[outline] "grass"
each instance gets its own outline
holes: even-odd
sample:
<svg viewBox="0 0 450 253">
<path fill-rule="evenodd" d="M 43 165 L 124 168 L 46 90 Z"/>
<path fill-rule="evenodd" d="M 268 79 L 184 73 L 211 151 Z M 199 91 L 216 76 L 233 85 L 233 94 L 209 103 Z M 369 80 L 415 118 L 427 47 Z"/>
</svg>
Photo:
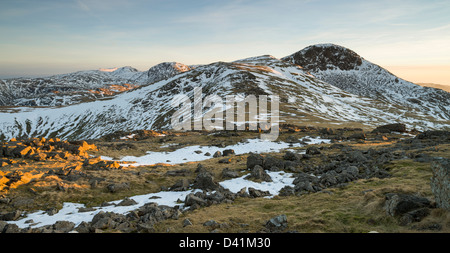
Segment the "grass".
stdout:
<svg viewBox="0 0 450 253">
<path fill-rule="evenodd" d="M 428 224 L 438 223 L 444 224 L 441 232 L 450 232 L 450 214 L 442 209 L 434 209 L 431 214 L 422 221 L 411 226 L 400 226 L 397 219 L 387 215 L 384 208 L 385 194 L 390 192 L 415 194 L 430 198 L 432 198 L 429 182 L 431 171 L 429 164 L 419 163 L 409 160 L 399 160 L 388 165 L 393 177 L 381 179 L 376 178 L 370 179 L 362 179 L 351 183 L 343 188 L 333 188 L 326 191 L 297 196 L 282 197 L 278 196 L 271 199 L 247 199 L 239 198 L 232 204 L 222 204 L 198 209 L 192 212 L 187 212 L 178 220 L 167 220 L 157 225 L 157 232 L 193 233 L 198 232 L 209 232 L 214 229 L 224 233 L 258 232 L 264 231 L 264 224 L 271 218 L 280 214 L 286 214 L 289 226 L 286 231 L 294 231 L 302 233 L 366 233 L 372 231 L 387 233 L 406 233 L 417 232 L 417 227 L 424 227 Z M 219 228 L 202 226 L 204 222 L 212 219 L 223 225 Z M 186 218 L 193 222 L 193 226 L 183 227 L 183 222 Z"/>
<path fill-rule="evenodd" d="M 384 209 L 385 195 L 392 192 L 414 194 L 434 200 L 430 187 L 430 179 L 432 175 L 430 163 L 423 163 L 408 159 L 392 161 L 385 165 L 391 176 L 383 179 L 375 178 L 357 180 L 342 188 L 330 188 L 325 191 L 297 196 L 265 198 L 237 198 L 233 203 L 214 205 L 183 213 L 178 220 L 166 220 L 154 226 L 157 232 L 198 233 L 213 231 L 233 233 L 250 232 L 264 232 L 264 224 L 273 217 L 284 213 L 288 219 L 288 227 L 285 231 L 294 231 L 302 233 L 366 233 L 370 231 L 393 233 L 406 232 L 431 231 L 417 229 L 430 227 L 434 224 L 440 224 L 443 228 L 438 232 L 450 232 L 450 213 L 441 209 L 433 209 L 430 215 L 422 221 L 409 226 L 400 226 L 397 219 L 387 215 Z M 222 181 L 221 173 L 224 168 L 229 168 L 243 175 L 246 168 L 247 155 L 233 155 L 230 164 L 217 163 L 222 158 L 213 158 L 199 162 L 192 162 L 170 166 L 159 165 L 136 167 L 129 167 L 118 170 L 84 171 L 94 178 L 104 178 L 94 187 L 90 187 L 90 182 L 84 179 L 67 183 L 85 187 L 73 187 L 65 191 L 57 190 L 56 179 L 36 180 L 11 190 L 5 196 L 13 200 L 9 204 L 1 206 L 1 211 L 19 210 L 46 210 L 52 207 L 61 208 L 63 202 L 84 203 L 87 207 L 98 206 L 105 202 L 122 199 L 126 197 L 160 191 L 173 185 L 177 180 L 185 178 L 193 180 L 196 175 L 195 171 L 199 163 L 212 173 L 217 181 Z M 134 141 L 97 141 L 100 150 L 89 154 L 112 156 L 130 154 L 153 149 L 163 151 L 159 146 L 171 143 L 181 146 L 192 145 L 232 144 L 247 138 L 256 138 L 258 133 L 251 132 L 239 132 L 239 136 L 219 137 L 194 132 L 187 135 L 168 136 L 165 142 L 161 142 L 161 137 L 155 137 Z M 64 161 L 54 161 L 36 162 L 24 160 L 22 164 L 11 165 L 0 169 L 10 171 L 19 170 L 24 172 L 36 170 L 47 171 L 64 167 Z M 345 143 L 355 149 L 362 150 L 384 148 L 395 144 L 395 139 L 387 141 L 368 141 L 364 143 L 351 142 Z M 407 154 L 411 152 L 421 152 L 433 156 L 449 157 L 450 144 L 443 144 L 422 150 L 407 150 Z M 106 187 L 109 183 L 130 183 L 130 189 L 122 192 L 110 193 Z M 107 145 L 112 143 L 129 143 L 135 145 L 135 150 L 115 150 Z M 299 138 L 312 134 L 308 132 L 281 133 L 279 140 L 284 140 L 291 135 Z M 214 220 L 222 225 L 214 227 L 202 226 L 207 220 Z M 338 149 L 323 149 L 321 154 L 328 155 L 335 154 Z M 184 175 L 168 176 L 167 171 L 186 171 Z M 309 160 L 315 164 L 323 163 L 318 156 Z M 184 227 L 182 221 L 187 218 L 194 225 Z M 285 153 L 271 153 L 273 157 L 281 158 Z M 164 151 L 169 151 L 173 147 L 169 146 Z M 331 146 L 330 143 L 321 146 Z M 394 135 L 388 137 L 402 137 Z"/>
</svg>

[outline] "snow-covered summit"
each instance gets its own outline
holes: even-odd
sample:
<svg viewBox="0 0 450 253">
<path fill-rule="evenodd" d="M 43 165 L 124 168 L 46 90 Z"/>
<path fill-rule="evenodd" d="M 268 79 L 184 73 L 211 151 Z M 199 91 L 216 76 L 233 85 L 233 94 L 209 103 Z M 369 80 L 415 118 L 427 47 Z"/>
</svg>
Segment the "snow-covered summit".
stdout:
<svg viewBox="0 0 450 253">
<path fill-rule="evenodd" d="M 291 55 L 281 58 L 285 61 L 302 66 L 307 71 L 316 77 L 330 84 L 353 94 L 383 101 L 406 107 L 417 113 L 444 120 L 450 120 L 450 93 L 437 89 L 433 89 L 420 86 L 402 79 L 396 76 L 385 69 L 363 58 L 353 51 L 347 48 L 338 45 L 330 44 L 321 44 L 309 46 Z"/>
</svg>

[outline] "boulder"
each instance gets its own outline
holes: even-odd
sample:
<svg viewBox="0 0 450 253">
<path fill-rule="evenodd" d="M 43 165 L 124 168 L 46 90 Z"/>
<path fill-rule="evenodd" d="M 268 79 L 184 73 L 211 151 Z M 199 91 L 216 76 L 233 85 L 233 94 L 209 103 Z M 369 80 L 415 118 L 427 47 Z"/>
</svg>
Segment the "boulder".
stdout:
<svg viewBox="0 0 450 253">
<path fill-rule="evenodd" d="M 287 216 L 284 214 L 280 215 L 279 215 L 272 218 L 266 222 L 265 227 L 271 232 L 280 232 L 286 229 L 288 225 Z"/>
<path fill-rule="evenodd" d="M 231 170 L 228 168 L 224 168 L 222 171 L 222 178 L 234 178 L 239 177 L 239 175 L 237 171 Z"/>
<path fill-rule="evenodd" d="M 269 191 L 264 191 L 260 190 L 250 187 L 248 188 L 249 196 L 255 198 L 256 198 L 268 196 L 272 196 L 271 195 Z"/>
<path fill-rule="evenodd" d="M 18 219 L 19 217 L 20 219 L 21 213 L 22 215 L 21 211 L 17 210 L 15 211 L 13 211 L 2 214 L 0 214 L 0 220 L 7 221 L 13 221 Z"/>
<path fill-rule="evenodd" d="M 232 149 L 225 149 L 227 150 L 223 150 L 222 154 L 223 156 L 234 155 L 235 153 L 236 152 Z"/>
<path fill-rule="evenodd" d="M 287 151 L 283 157 L 284 160 L 293 161 L 299 160 L 301 158 L 298 155 L 293 152 L 289 151 Z"/>
<path fill-rule="evenodd" d="M 136 201 L 127 197 L 117 204 L 117 206 L 129 206 L 139 204 Z"/>
<path fill-rule="evenodd" d="M 119 192 L 119 191 L 128 190 L 130 187 L 128 183 L 112 183 L 114 184 L 109 184 L 107 187 L 108 191 L 112 193 Z"/>
<path fill-rule="evenodd" d="M 273 171 L 277 171 L 281 170 L 285 168 L 286 161 L 276 158 L 270 155 L 268 155 L 263 159 L 263 163 L 262 167 L 266 170 Z"/>
<path fill-rule="evenodd" d="M 253 169 L 255 165 L 263 166 L 264 161 L 264 157 L 263 156 L 259 154 L 254 154 L 252 153 L 248 156 L 247 161 L 247 168 L 249 169 Z"/>
<path fill-rule="evenodd" d="M 185 201 L 184 201 L 186 206 L 195 206 L 193 205 L 205 206 L 207 204 L 206 200 L 203 199 L 197 196 L 192 193 L 191 193 L 186 196 Z"/>
<path fill-rule="evenodd" d="M 347 138 L 349 139 L 352 140 L 365 140 L 366 138 L 366 137 L 365 133 L 356 133 L 351 135 Z"/>
<path fill-rule="evenodd" d="M 437 207 L 442 208 L 450 212 L 450 159 L 443 159 L 441 160 L 437 160 L 433 162 L 431 166 L 433 174 L 431 180 L 431 190 L 434 195 Z"/>
<path fill-rule="evenodd" d="M 309 155 L 314 155 L 321 154 L 320 150 L 315 146 L 311 146 L 306 149 L 306 154 Z"/>
<path fill-rule="evenodd" d="M 245 177 L 245 179 L 251 179 L 259 181 L 271 182 L 273 181 L 270 176 L 271 175 L 268 175 L 262 167 L 258 165 L 256 165 L 252 170 L 249 176 Z"/>
<path fill-rule="evenodd" d="M 373 130 L 372 133 L 383 133 L 400 132 L 406 132 L 406 125 L 401 123 L 396 123 L 392 124 L 389 124 L 380 126 Z"/>
<path fill-rule="evenodd" d="M 411 211 L 425 207 L 430 208 L 432 203 L 427 198 L 415 196 L 416 195 L 404 194 L 390 193 L 386 195 L 385 209 L 388 215 L 392 216 L 397 217 L 401 216 Z"/>
<path fill-rule="evenodd" d="M 220 189 L 220 185 L 216 182 L 215 182 L 214 178 L 210 173 L 206 172 L 199 172 L 195 180 L 192 187 L 197 189 L 208 190 L 206 191 L 211 190 L 211 191 Z"/>
<path fill-rule="evenodd" d="M 175 184 L 168 189 L 171 191 L 185 191 L 189 189 L 190 188 L 191 180 L 187 179 L 188 178 L 184 178 L 179 180 L 178 180 Z"/>
<path fill-rule="evenodd" d="M 71 231 L 75 228 L 75 224 L 73 222 L 67 221 L 56 221 L 55 225 L 54 223 L 53 225 L 53 229 L 55 233 L 67 233 Z"/>
</svg>

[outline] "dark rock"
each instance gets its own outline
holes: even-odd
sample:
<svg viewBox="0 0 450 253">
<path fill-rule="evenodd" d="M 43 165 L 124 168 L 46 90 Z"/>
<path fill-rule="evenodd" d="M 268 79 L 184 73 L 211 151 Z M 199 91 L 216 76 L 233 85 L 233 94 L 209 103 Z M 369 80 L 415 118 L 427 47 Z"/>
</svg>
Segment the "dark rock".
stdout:
<svg viewBox="0 0 450 253">
<path fill-rule="evenodd" d="M 425 207 L 423 208 L 421 208 L 410 211 L 402 215 L 399 220 L 400 224 L 400 225 L 404 226 L 408 225 L 413 222 L 418 222 L 420 221 L 431 213 L 430 209 Z"/>
<path fill-rule="evenodd" d="M 321 154 L 320 150 L 315 146 L 311 146 L 306 149 L 306 154 L 309 155 L 314 155 Z"/>
<path fill-rule="evenodd" d="M 256 165 L 252 170 L 250 175 L 244 178 L 249 179 L 251 179 L 259 181 L 272 182 L 270 175 L 268 175 L 262 167 L 258 165 Z"/>
<path fill-rule="evenodd" d="M 365 140 L 366 138 L 366 137 L 365 133 L 356 133 L 351 135 L 347 138 L 349 139 L 352 140 Z"/>
<path fill-rule="evenodd" d="M 8 223 L 4 221 L 0 220 L 0 233 L 3 233 L 4 228 L 8 225 Z"/>
<path fill-rule="evenodd" d="M 283 214 L 281 215 L 279 215 L 272 218 L 266 222 L 265 227 L 271 232 L 280 232 L 286 229 L 288 225 L 287 216 Z"/>
<path fill-rule="evenodd" d="M 183 227 L 189 226 L 193 225 L 191 221 L 190 220 L 186 218 L 186 219 L 183 220 Z"/>
<path fill-rule="evenodd" d="M 245 187 L 243 188 L 238 192 L 237 191 L 237 196 L 242 197 L 250 197 L 249 193 L 247 192 L 247 188 Z"/>
<path fill-rule="evenodd" d="M 174 185 L 169 188 L 170 191 L 185 191 L 189 189 L 192 182 L 188 179 L 186 178 L 182 178 L 184 179 L 179 179 Z"/>
<path fill-rule="evenodd" d="M 223 150 L 222 155 L 223 156 L 234 155 L 235 153 L 236 152 L 232 149 L 225 149 L 227 150 Z"/>
<path fill-rule="evenodd" d="M 112 193 L 114 193 L 125 190 L 128 190 L 130 187 L 128 183 L 112 183 L 114 184 L 110 184 L 107 186 L 107 190 Z"/>
<path fill-rule="evenodd" d="M 250 197 L 256 198 L 268 196 L 272 196 L 271 195 L 269 191 L 263 191 L 250 187 L 249 186 L 248 190 Z"/>
<path fill-rule="evenodd" d="M 386 195 L 385 209 L 387 213 L 392 216 L 400 216 L 416 209 L 427 207 L 430 208 L 432 203 L 426 198 L 412 195 L 404 194 L 391 193 Z"/>
<path fill-rule="evenodd" d="M 360 151 L 350 151 L 347 156 L 347 161 L 351 163 L 363 163 L 367 161 L 367 159 L 365 155 Z"/>
<path fill-rule="evenodd" d="M 214 158 L 221 157 L 222 155 L 220 151 L 216 151 L 213 155 Z"/>
<path fill-rule="evenodd" d="M 377 127 L 377 128 L 372 131 L 374 133 L 383 133 L 400 132 L 406 132 L 406 125 L 401 123 L 395 123 L 393 124 L 389 124 Z"/>
<path fill-rule="evenodd" d="M 124 199 L 116 205 L 119 206 L 129 206 L 138 204 L 135 200 L 128 198 L 126 198 Z"/>
<path fill-rule="evenodd" d="M 417 135 L 415 138 L 416 139 L 424 140 L 425 139 L 430 139 L 443 141 L 448 140 L 446 141 L 450 140 L 450 131 L 438 130 L 429 130 L 431 131 L 426 131 Z"/>
<path fill-rule="evenodd" d="M 224 168 L 222 171 L 222 178 L 234 178 L 239 177 L 239 175 L 237 171 L 230 170 L 229 168 Z"/>
<path fill-rule="evenodd" d="M 286 142 L 289 143 L 299 143 L 300 141 L 299 139 L 291 135 L 292 136 L 289 136 L 286 138 Z"/>
<path fill-rule="evenodd" d="M 195 194 L 191 193 L 186 196 L 185 201 L 184 201 L 186 206 L 195 206 L 193 205 L 205 206 L 207 204 L 206 200 L 203 199 L 194 195 Z"/>
<path fill-rule="evenodd" d="M 220 186 L 217 182 L 215 182 L 214 178 L 210 173 L 206 172 L 202 172 L 200 173 L 199 173 L 194 181 L 194 182 L 192 187 L 198 189 L 206 190 L 208 191 L 209 190 L 214 191 L 212 190 L 217 190 L 221 187 Z"/>
<path fill-rule="evenodd" d="M 295 195 L 295 189 L 293 187 L 289 186 L 286 186 L 282 188 L 279 192 L 279 196 L 290 196 Z"/>
<path fill-rule="evenodd" d="M 296 161 L 300 159 L 300 158 L 297 154 L 293 153 L 295 152 L 287 151 L 283 157 L 284 160 L 292 161 Z"/>
<path fill-rule="evenodd" d="M 219 226 L 219 222 L 218 224 L 217 222 L 213 220 L 210 220 L 206 221 L 204 224 L 203 222 L 203 226 L 207 226 L 214 227 Z"/>
<path fill-rule="evenodd" d="M 67 233 L 73 230 L 75 226 L 76 225 L 72 222 L 66 221 L 58 221 L 54 224 L 53 225 L 53 229 L 55 232 L 62 233 Z"/>
<path fill-rule="evenodd" d="M 270 155 L 268 155 L 264 158 L 262 167 L 267 170 L 272 171 L 277 171 L 281 170 L 285 168 L 285 161 L 274 157 Z"/>
<path fill-rule="evenodd" d="M 335 133 L 335 131 L 333 129 L 329 128 L 320 128 L 319 133 L 323 135 L 334 135 Z"/>
<path fill-rule="evenodd" d="M 221 159 L 217 162 L 221 163 L 230 164 L 231 162 L 231 158 L 224 158 L 222 159 Z"/>
<path fill-rule="evenodd" d="M 4 226 L 2 234 L 3 233 L 20 233 L 21 231 L 21 229 L 17 226 L 19 225 L 13 224 L 8 224 Z"/>
<path fill-rule="evenodd" d="M 0 214 L 0 220 L 7 221 L 14 221 L 21 217 L 22 212 L 18 210 L 16 210 L 14 211 L 2 214 Z"/>
<path fill-rule="evenodd" d="M 263 156 L 259 154 L 254 154 L 252 153 L 248 156 L 247 161 L 247 168 L 249 169 L 253 169 L 255 165 L 263 166 L 264 162 L 264 158 Z"/>
</svg>

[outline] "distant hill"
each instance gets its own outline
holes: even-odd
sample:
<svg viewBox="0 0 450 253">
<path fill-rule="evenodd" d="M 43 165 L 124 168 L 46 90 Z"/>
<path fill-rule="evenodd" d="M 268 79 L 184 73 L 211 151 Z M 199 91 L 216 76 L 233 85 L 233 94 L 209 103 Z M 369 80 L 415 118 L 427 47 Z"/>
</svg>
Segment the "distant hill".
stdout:
<svg viewBox="0 0 450 253">
<path fill-rule="evenodd" d="M 377 65 L 366 60 L 351 50 L 335 44 L 320 44 L 307 47 L 289 56 L 279 59 L 269 55 L 256 56 L 231 62 L 215 62 L 207 65 L 189 66 L 177 62 L 162 63 L 142 72 L 130 67 L 85 71 L 37 79 L 24 80 L 11 79 L 0 82 L 0 98 L 4 98 L 3 106 L 0 105 L 0 139 L 9 139 L 13 137 L 56 137 L 69 140 L 86 139 L 95 139 L 105 135 L 123 131 L 130 131 L 146 129 L 161 130 L 171 129 L 171 118 L 176 109 L 171 106 L 172 99 L 178 94 L 185 94 L 192 100 L 194 96 L 193 87 L 200 87 L 205 97 L 209 95 L 216 95 L 224 99 L 227 95 L 278 95 L 280 99 L 280 122 L 310 125 L 320 124 L 331 125 L 359 124 L 370 128 L 389 123 L 404 123 L 408 128 L 417 130 L 448 129 L 450 125 L 450 93 L 437 89 L 424 87 L 405 81 Z M 92 97 L 90 90 L 108 88 L 111 84 L 120 85 L 130 84 L 129 89 L 100 98 Z"/>
<path fill-rule="evenodd" d="M 445 85 L 430 83 L 415 83 L 417 84 L 424 87 L 430 87 L 444 90 L 445 91 L 450 92 L 450 85 Z"/>
</svg>

